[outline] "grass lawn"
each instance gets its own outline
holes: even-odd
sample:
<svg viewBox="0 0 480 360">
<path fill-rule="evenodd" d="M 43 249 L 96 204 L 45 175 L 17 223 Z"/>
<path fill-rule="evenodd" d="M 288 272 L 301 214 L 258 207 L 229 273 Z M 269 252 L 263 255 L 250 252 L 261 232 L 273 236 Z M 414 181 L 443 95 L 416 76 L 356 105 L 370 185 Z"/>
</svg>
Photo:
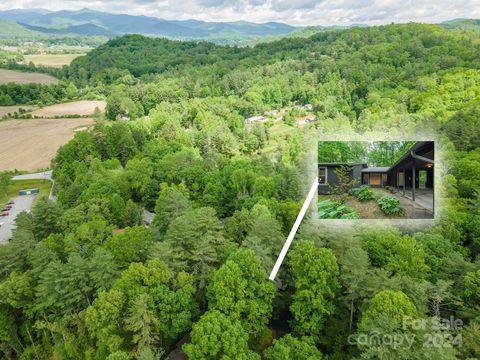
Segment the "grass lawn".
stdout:
<svg viewBox="0 0 480 360">
<path fill-rule="evenodd" d="M 292 126 L 287 125 L 283 122 L 279 122 L 272 125 L 269 129 L 269 140 L 265 147 L 262 150 L 263 153 L 267 153 L 275 151 L 277 149 L 277 145 L 279 141 L 289 135 L 293 135 L 299 129 Z"/>
<path fill-rule="evenodd" d="M 19 195 L 19 191 L 23 189 L 36 188 L 40 188 L 39 196 L 35 197 L 34 203 L 39 197 L 44 196 L 48 196 L 50 192 L 52 185 L 51 181 L 45 180 L 38 179 L 34 180 L 25 180 L 11 181 L 11 183 L 7 189 L 7 194 L 0 194 L 0 207 L 2 208 L 10 199 Z"/>
</svg>

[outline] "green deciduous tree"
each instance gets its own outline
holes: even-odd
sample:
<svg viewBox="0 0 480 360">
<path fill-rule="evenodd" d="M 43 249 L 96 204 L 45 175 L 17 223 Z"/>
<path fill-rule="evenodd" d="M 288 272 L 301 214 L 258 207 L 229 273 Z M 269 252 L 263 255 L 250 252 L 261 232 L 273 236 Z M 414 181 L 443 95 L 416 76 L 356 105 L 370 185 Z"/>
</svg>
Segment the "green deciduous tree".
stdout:
<svg viewBox="0 0 480 360">
<path fill-rule="evenodd" d="M 267 274 L 263 271 L 259 261 L 251 250 L 238 250 L 216 271 L 212 275 L 208 288 L 207 294 L 209 309 L 217 310 L 225 314 L 232 319 L 238 320 L 242 325 L 248 334 L 254 335 L 265 327 L 271 315 L 273 299 L 275 295 L 275 286 L 267 280 Z"/>
<path fill-rule="evenodd" d="M 316 340 L 318 340 L 327 317 L 333 314 L 335 308 L 334 299 L 339 286 L 338 279 L 339 271 L 335 256 L 331 250 L 324 248 L 316 248 L 312 242 L 307 241 L 303 241 L 296 244 L 290 251 L 288 258 L 288 263 L 291 269 L 295 285 L 295 291 L 292 297 L 292 303 L 290 307 L 294 319 L 292 324 L 294 330 L 296 334 L 312 336 Z"/>
<path fill-rule="evenodd" d="M 257 360 L 261 357 L 248 349 L 248 334 L 237 320 L 230 319 L 229 317 L 216 310 L 212 310 L 205 313 L 198 322 L 193 325 L 191 336 L 191 343 L 183 345 L 184 351 L 190 359 L 196 359 L 201 360 L 214 359 L 234 360 L 232 359 L 247 360 Z M 208 333 L 208 337 L 204 336 Z"/>
<path fill-rule="evenodd" d="M 138 226 L 125 229 L 125 232 L 114 236 L 110 238 L 105 242 L 105 246 L 113 255 L 117 263 L 122 267 L 126 267 L 133 262 L 145 262 L 153 245 L 152 234 L 144 226 Z"/>
<path fill-rule="evenodd" d="M 428 358 L 455 359 L 456 350 L 449 346 L 431 346 L 428 339 L 448 334 L 448 329 L 441 326 L 436 318 L 422 318 L 409 298 L 401 291 L 384 290 L 375 295 L 366 311 L 362 314 L 362 318 L 358 326 L 359 333 L 357 339 L 358 345 L 362 352 L 362 358 L 369 359 L 414 359 L 419 360 Z"/>
<path fill-rule="evenodd" d="M 322 354 L 316 347 L 313 341 L 308 338 L 296 338 L 289 334 L 288 334 L 278 339 L 274 340 L 272 346 L 265 350 L 265 358 L 268 360 L 318 360 L 322 359 Z"/>
<path fill-rule="evenodd" d="M 395 274 L 406 275 L 416 279 L 420 279 L 425 278 L 430 269 L 425 263 L 425 251 L 411 236 L 403 235 L 397 230 L 393 228 L 383 227 L 375 229 L 364 229 L 359 235 L 363 242 L 363 245 L 367 252 L 373 265 L 383 267 L 387 270 L 391 271 Z"/>
<path fill-rule="evenodd" d="M 7 189 L 11 181 L 12 175 L 12 173 L 5 171 L 1 171 L 0 174 L 0 195 L 5 197 L 6 199 L 7 195 Z"/>
<path fill-rule="evenodd" d="M 185 273 L 174 274 L 163 261 L 156 259 L 149 261 L 145 264 L 133 263 L 121 275 L 108 292 L 102 292 L 93 303 L 85 312 L 85 322 L 89 335 L 95 342 L 97 350 L 103 354 L 118 350 L 132 351 L 139 354 L 148 349 L 162 349 L 169 348 L 175 340 L 189 329 L 198 313 L 198 306 L 194 299 L 193 277 Z M 128 334 L 132 334 L 132 344 L 128 340 Z"/>
<path fill-rule="evenodd" d="M 465 276 L 463 280 L 465 289 L 464 292 L 464 296 L 472 302 L 472 303 L 477 304 L 480 302 L 480 269 L 475 272 L 468 272 Z"/>
</svg>

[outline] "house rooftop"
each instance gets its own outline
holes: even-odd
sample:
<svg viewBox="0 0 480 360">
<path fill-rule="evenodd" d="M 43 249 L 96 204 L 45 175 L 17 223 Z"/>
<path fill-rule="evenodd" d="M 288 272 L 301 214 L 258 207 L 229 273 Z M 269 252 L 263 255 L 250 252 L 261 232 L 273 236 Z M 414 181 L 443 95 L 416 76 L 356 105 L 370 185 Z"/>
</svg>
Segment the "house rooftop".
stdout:
<svg viewBox="0 0 480 360">
<path fill-rule="evenodd" d="M 339 162 L 321 162 L 317 164 L 320 166 L 354 166 L 361 165 L 366 167 L 368 165 L 365 163 L 357 163 Z"/>
<path fill-rule="evenodd" d="M 386 172 L 391 168 L 389 167 L 369 167 L 361 170 L 363 171 L 362 172 L 370 173 L 375 172 Z"/>
<path fill-rule="evenodd" d="M 400 164 L 407 158 L 411 155 L 412 152 L 414 152 L 423 146 L 429 144 L 430 142 L 433 148 L 433 141 L 419 141 L 414 144 L 405 152 L 403 156 L 398 159 L 398 160 L 389 168 L 392 169 Z"/>
</svg>

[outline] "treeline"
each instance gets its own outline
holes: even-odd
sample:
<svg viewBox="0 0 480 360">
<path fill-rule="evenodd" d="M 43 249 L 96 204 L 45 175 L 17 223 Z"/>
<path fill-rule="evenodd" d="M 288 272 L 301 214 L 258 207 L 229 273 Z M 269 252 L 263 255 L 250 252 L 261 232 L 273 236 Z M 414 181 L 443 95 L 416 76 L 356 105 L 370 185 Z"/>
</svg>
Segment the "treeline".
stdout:
<svg viewBox="0 0 480 360">
<path fill-rule="evenodd" d="M 61 82 L 57 84 L 48 85 L 44 84 L 18 84 L 12 83 L 4 84 L 0 84 L 0 106 L 7 106 L 20 104 L 44 106 L 75 99 L 82 95 L 84 97 L 93 97 L 97 94 L 92 90 L 86 88 L 83 94 L 81 94 L 73 82 Z"/>
<path fill-rule="evenodd" d="M 16 59 L 8 59 L 1 64 L 3 68 L 20 71 L 27 72 L 35 72 L 47 74 L 60 79 L 61 78 L 65 77 L 65 70 L 66 66 L 63 68 L 58 68 L 46 66 L 36 65 L 32 62 L 28 64 L 21 63 L 18 58 Z"/>
<path fill-rule="evenodd" d="M 329 62 L 337 69 L 345 69 L 343 76 L 349 80 L 363 81 L 358 86 L 359 90 L 368 86 L 370 80 L 378 80 L 376 84 L 391 84 L 396 79 L 408 76 L 412 78 L 436 71 L 457 66 L 471 65 L 478 68 L 476 61 L 478 46 L 474 41 L 478 37 L 478 33 L 470 33 L 447 30 L 437 25 L 413 24 L 403 24 L 378 27 L 356 28 L 340 31 L 324 31 L 305 39 L 285 38 L 274 42 L 262 43 L 252 47 L 241 47 L 221 46 L 203 42 L 185 42 L 151 38 L 138 35 L 129 35 L 111 40 L 83 57 L 73 61 L 69 75 L 78 80 L 96 79 L 105 82 L 114 80 L 124 69 L 136 77 L 151 73 L 161 73 L 173 70 L 186 73 L 192 68 L 213 66 L 218 77 L 232 71 L 270 63 L 285 59 L 297 59 L 307 61 L 312 66 L 316 62 L 325 63 L 327 57 L 338 62 Z M 398 73 L 397 68 L 406 68 Z M 326 68 L 325 73 L 330 72 L 331 68 Z M 423 66 L 414 66 L 420 62 Z"/>
<path fill-rule="evenodd" d="M 62 101 L 66 96 L 66 85 L 64 84 L 55 85 L 33 84 L 18 84 L 10 83 L 8 84 L 0 84 L 0 105 L 5 106 L 20 104 L 27 104 L 44 105 L 51 104 Z"/>
<path fill-rule="evenodd" d="M 391 166 L 404 155 L 409 148 L 416 142 L 414 141 L 375 141 L 371 142 L 353 141 L 318 141 L 317 154 L 318 162 L 329 163 L 327 162 L 365 163 L 371 166 Z"/>
</svg>

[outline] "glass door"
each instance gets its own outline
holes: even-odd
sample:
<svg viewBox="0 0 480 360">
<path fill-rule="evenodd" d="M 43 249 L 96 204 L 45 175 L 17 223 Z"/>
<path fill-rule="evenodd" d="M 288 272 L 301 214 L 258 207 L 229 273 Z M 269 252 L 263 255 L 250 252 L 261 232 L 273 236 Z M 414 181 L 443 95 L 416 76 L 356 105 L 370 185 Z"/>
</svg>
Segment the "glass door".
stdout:
<svg viewBox="0 0 480 360">
<path fill-rule="evenodd" d="M 426 188 L 427 176 L 427 171 L 425 170 L 419 170 L 419 189 L 424 189 Z"/>
<path fill-rule="evenodd" d="M 404 183 L 404 174 L 403 172 L 399 172 L 398 174 L 397 172 L 397 182 L 398 186 L 399 186 L 403 187 Z"/>
</svg>

